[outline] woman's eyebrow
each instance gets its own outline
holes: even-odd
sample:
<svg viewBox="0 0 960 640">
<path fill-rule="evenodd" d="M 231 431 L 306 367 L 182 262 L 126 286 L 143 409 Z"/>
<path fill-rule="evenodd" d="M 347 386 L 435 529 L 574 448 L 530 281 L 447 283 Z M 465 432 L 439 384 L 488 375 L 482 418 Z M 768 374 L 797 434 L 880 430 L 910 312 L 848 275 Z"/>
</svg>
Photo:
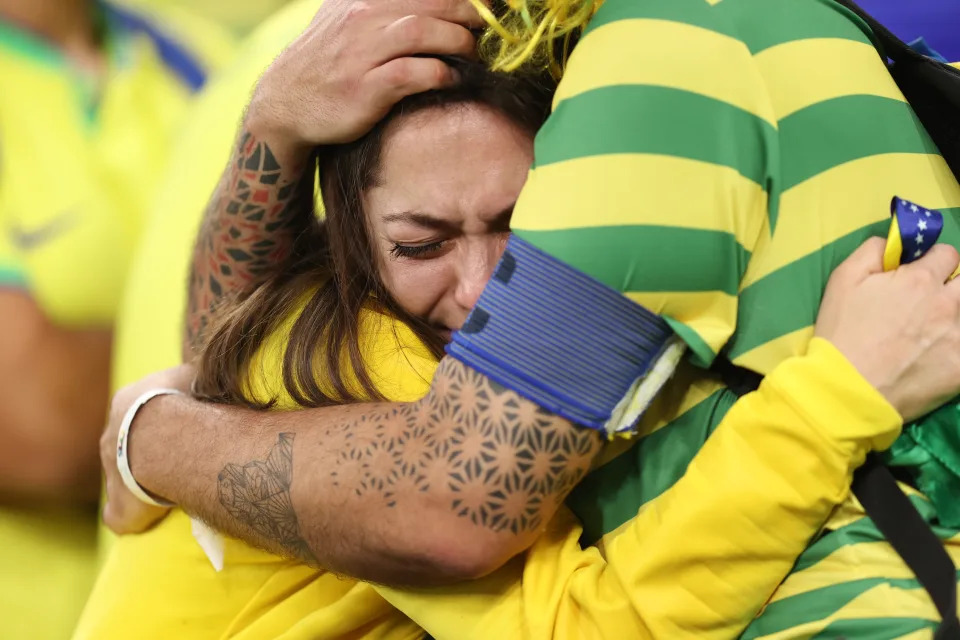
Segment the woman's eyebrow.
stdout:
<svg viewBox="0 0 960 640">
<path fill-rule="evenodd" d="M 429 229 L 454 233 L 460 231 L 460 225 L 422 212 L 412 211 L 404 211 L 385 215 L 382 219 L 384 223 L 399 222 L 411 223 Z"/>
<path fill-rule="evenodd" d="M 403 211 L 385 215 L 381 220 L 385 223 L 402 222 L 416 225 L 428 229 L 453 233 L 460 231 L 460 225 L 429 214 L 417 211 Z M 509 228 L 509 223 L 515 206 L 511 205 L 497 214 L 487 221 L 488 226 L 495 229 L 504 229 Z"/>
</svg>

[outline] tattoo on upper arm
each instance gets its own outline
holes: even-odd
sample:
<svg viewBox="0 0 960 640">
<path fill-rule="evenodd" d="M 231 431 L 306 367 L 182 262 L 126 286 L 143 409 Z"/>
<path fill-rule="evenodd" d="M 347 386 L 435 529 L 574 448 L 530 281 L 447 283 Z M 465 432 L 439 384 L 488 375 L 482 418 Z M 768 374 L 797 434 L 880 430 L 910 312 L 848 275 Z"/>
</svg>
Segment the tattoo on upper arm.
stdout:
<svg viewBox="0 0 960 640">
<path fill-rule="evenodd" d="M 292 504 L 290 492 L 292 482 L 294 433 L 281 433 L 276 444 L 263 461 L 253 461 L 243 465 L 229 464 L 218 474 L 218 495 L 220 503 L 236 520 L 249 527 L 261 537 L 276 542 L 294 556 L 310 564 L 316 564 L 316 559 L 301 535 L 297 516 Z"/>
<path fill-rule="evenodd" d="M 313 174 L 300 167 L 281 167 L 269 145 L 249 133 L 244 133 L 234 154 L 227 179 L 219 186 L 204 219 L 197 242 L 189 288 L 188 316 L 186 329 L 188 343 L 194 348 L 198 347 L 219 303 L 224 297 L 264 280 L 272 266 L 282 260 L 292 246 L 292 225 L 306 209 L 312 211 Z M 295 176 L 294 181 L 284 180 L 284 176 Z"/>
<path fill-rule="evenodd" d="M 361 467 L 361 481 L 352 489 L 359 495 L 374 495 L 383 500 L 384 507 L 403 507 L 402 497 L 433 490 L 451 491 L 450 510 L 481 527 L 518 534 L 541 527 L 540 507 L 548 500 L 560 502 L 589 468 L 600 442 L 597 433 L 571 425 L 458 362 L 447 358 L 438 370 L 430 393 L 422 401 L 390 409 L 378 415 L 363 415 L 355 425 L 330 427 L 325 434 L 339 451 L 338 465 L 331 473 L 336 484 L 349 467 Z M 365 423 L 373 423 L 373 428 L 356 428 Z"/>
</svg>

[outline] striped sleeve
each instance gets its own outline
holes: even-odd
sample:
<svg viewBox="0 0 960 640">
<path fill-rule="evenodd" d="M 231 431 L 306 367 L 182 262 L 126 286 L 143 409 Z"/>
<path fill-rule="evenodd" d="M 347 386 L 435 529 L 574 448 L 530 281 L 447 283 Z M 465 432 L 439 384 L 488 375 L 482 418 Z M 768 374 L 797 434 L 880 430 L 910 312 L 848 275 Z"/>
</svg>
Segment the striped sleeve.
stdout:
<svg viewBox="0 0 960 640">
<path fill-rule="evenodd" d="M 766 190 L 777 156 L 777 136 L 771 107 L 749 51 L 703 0 L 607 2 L 599 11 L 572 56 L 556 98 L 552 115 L 536 139 L 535 163 L 513 216 L 514 231 L 521 237 L 668 318 L 702 364 L 708 364 L 731 335 L 735 324 L 739 283 L 757 239 L 773 213 Z"/>
</svg>

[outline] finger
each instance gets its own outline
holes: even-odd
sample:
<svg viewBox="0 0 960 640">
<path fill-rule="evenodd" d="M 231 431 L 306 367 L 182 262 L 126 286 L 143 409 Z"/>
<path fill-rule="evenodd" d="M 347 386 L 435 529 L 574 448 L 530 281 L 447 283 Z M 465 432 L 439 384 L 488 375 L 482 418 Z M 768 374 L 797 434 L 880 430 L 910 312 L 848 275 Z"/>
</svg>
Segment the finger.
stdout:
<svg viewBox="0 0 960 640">
<path fill-rule="evenodd" d="M 410 95 L 455 84 L 458 80 L 458 75 L 452 68 L 437 58 L 425 58 L 405 57 L 392 60 L 368 73 L 364 80 L 371 85 L 371 98 L 379 109 L 386 112 L 398 101 Z"/>
<path fill-rule="evenodd" d="M 956 269 L 960 261 L 960 255 L 954 247 L 943 243 L 935 245 L 923 256 L 917 260 L 900 268 L 905 273 L 922 270 L 927 271 L 932 277 L 934 282 L 944 283 Z"/>
<path fill-rule="evenodd" d="M 831 279 L 851 284 L 860 282 L 869 276 L 883 271 L 883 256 L 886 244 L 885 239 L 878 237 L 871 237 L 860 246 L 835 269 Z"/>
<path fill-rule="evenodd" d="M 391 10 L 418 15 L 428 16 L 461 25 L 469 29 L 475 29 L 485 27 L 486 23 L 470 0 L 387 0 L 390 4 Z M 489 5 L 489 1 L 483 0 L 483 5 Z"/>
<path fill-rule="evenodd" d="M 379 45 L 374 60 L 375 65 L 383 64 L 394 59 L 419 54 L 447 55 L 471 58 L 476 57 L 476 43 L 473 34 L 467 29 L 460 25 L 440 19 L 421 15 L 407 15 L 387 25 L 379 39 Z"/>
</svg>

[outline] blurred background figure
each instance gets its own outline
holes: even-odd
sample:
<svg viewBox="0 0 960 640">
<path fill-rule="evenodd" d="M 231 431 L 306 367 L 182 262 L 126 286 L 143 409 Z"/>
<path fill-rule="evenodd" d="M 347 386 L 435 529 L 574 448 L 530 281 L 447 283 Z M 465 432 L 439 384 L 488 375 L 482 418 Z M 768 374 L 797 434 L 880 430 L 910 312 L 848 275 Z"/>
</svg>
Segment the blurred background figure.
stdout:
<svg viewBox="0 0 960 640">
<path fill-rule="evenodd" d="M 234 61 L 206 86 L 177 137 L 168 171 L 151 208 L 142 241 L 131 264 L 125 293 L 117 318 L 111 385 L 115 389 L 181 362 L 188 273 L 199 222 L 227 162 L 243 112 L 260 74 L 289 43 L 299 36 L 316 14 L 322 0 L 294 0 L 261 24 L 239 45 Z M 144 534 L 116 537 L 104 528 L 101 570 L 72 640 L 129 640 L 136 629 L 136 640 L 166 640 L 172 636 L 169 625 L 148 623 L 179 618 L 183 626 L 176 640 L 204 640 L 221 636 L 228 627 L 227 637 L 275 638 L 263 628 L 280 629 L 291 621 L 288 609 L 245 609 L 253 595 L 266 592 L 266 598 L 290 590 L 272 581 L 273 565 L 263 562 L 263 553 L 241 544 L 229 545 L 230 562 L 245 565 L 225 584 L 192 536 L 190 518 L 178 509 Z M 130 575 L 137 576 L 136 584 L 131 587 Z"/>
<path fill-rule="evenodd" d="M 0 0 L 0 638 L 40 640 L 68 638 L 93 578 L 99 488 L 98 439 L 106 414 L 112 329 L 127 269 L 142 227 L 144 212 L 167 165 L 167 151 L 188 105 L 212 69 L 227 61 L 231 41 L 218 29 L 179 13 L 169 20 L 97 0 Z"/>
<path fill-rule="evenodd" d="M 264 20 L 290 0 L 130 0 L 138 6 L 149 6 L 160 7 L 168 11 L 175 8 L 186 9 L 197 14 L 230 30 L 236 35 L 241 36 L 250 32 Z"/>
</svg>

